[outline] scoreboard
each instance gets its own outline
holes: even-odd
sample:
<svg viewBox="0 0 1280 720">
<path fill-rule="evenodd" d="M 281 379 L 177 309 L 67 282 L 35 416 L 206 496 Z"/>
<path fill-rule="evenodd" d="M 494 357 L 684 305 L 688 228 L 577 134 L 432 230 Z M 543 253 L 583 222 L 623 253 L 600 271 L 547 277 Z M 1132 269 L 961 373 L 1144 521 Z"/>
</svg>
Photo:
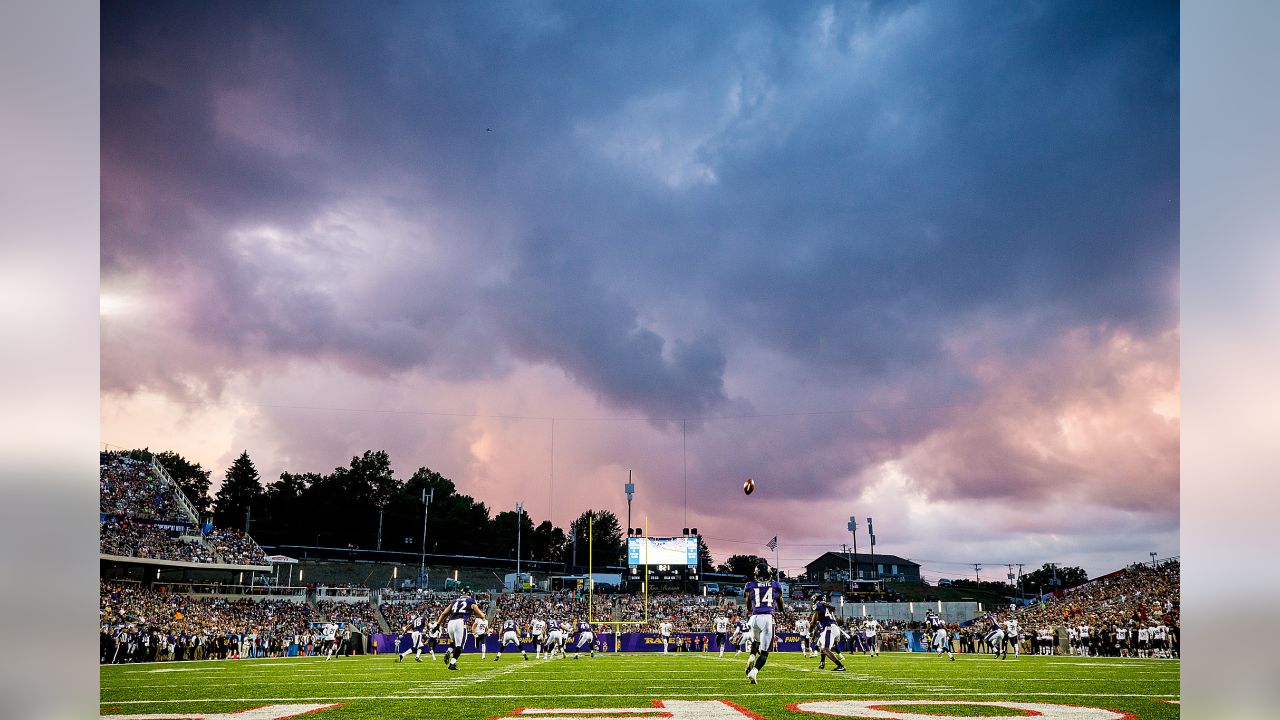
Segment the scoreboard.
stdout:
<svg viewBox="0 0 1280 720">
<path fill-rule="evenodd" d="M 697 568 L 699 559 L 697 537 L 630 537 L 628 541 L 628 565 L 632 567 L 650 565 L 652 574 L 654 567 L 691 566 Z"/>
<path fill-rule="evenodd" d="M 697 582 L 699 578 L 699 560 L 697 537 L 630 537 L 628 541 L 628 564 L 627 581 L 640 582 L 645 578 L 647 566 L 648 582 L 657 584 Z"/>
</svg>

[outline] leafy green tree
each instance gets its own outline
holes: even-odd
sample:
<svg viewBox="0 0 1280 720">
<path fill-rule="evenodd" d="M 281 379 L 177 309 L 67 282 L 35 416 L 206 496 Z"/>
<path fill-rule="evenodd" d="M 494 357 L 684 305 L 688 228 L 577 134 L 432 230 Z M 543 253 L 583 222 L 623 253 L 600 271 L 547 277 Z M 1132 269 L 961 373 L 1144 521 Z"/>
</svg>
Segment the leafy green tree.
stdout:
<svg viewBox="0 0 1280 720">
<path fill-rule="evenodd" d="M 733 574 L 742 575 L 748 578 L 752 577 L 756 568 L 767 571 L 769 566 L 765 558 L 754 555 L 731 555 L 727 561 L 719 566 L 719 572 Z"/>
<path fill-rule="evenodd" d="M 193 463 L 178 453 L 171 451 L 163 451 L 155 454 L 148 448 L 129 450 L 123 454 L 133 459 L 148 461 L 154 458 L 165 469 L 195 508 L 200 518 L 208 517 L 212 503 L 209 493 L 211 482 L 211 471 L 203 468 L 199 463 Z"/>
<path fill-rule="evenodd" d="M 564 552 L 568 539 L 563 529 L 556 527 L 548 520 L 544 520 L 533 532 L 530 544 L 530 557 L 535 560 L 545 561 L 560 560 L 564 557 Z"/>
<path fill-rule="evenodd" d="M 264 492 L 260 476 L 245 450 L 232 464 L 227 471 L 225 478 L 214 499 L 213 519 L 215 527 L 224 528 L 243 528 L 247 510 L 255 508 L 260 510 Z"/>
<path fill-rule="evenodd" d="M 270 544 L 303 544 L 304 537 L 310 528 L 311 519 L 303 509 L 303 496 L 308 486 L 321 478 L 317 473 L 297 474 L 285 472 L 280 475 L 280 479 L 266 486 L 263 501 L 263 522 L 255 522 L 253 535 L 258 541 Z"/>
<path fill-rule="evenodd" d="M 1034 592 L 1038 587 L 1048 592 L 1059 587 L 1069 587 L 1088 581 L 1088 574 L 1083 568 L 1072 566 L 1057 566 L 1055 571 L 1054 564 L 1046 563 L 1040 568 L 1023 576 L 1022 580 L 1023 588 Z"/>
<path fill-rule="evenodd" d="M 575 537 L 578 544 L 576 555 L 577 566 L 587 566 L 589 540 L 594 544 L 592 551 L 595 565 L 625 565 L 626 559 L 622 528 L 616 516 L 610 511 L 598 511 L 588 510 L 583 512 L 571 526 L 570 544 L 566 551 L 565 560 L 571 560 L 574 553 L 572 546 Z M 589 539 L 588 532 L 589 528 L 591 532 Z"/>
</svg>

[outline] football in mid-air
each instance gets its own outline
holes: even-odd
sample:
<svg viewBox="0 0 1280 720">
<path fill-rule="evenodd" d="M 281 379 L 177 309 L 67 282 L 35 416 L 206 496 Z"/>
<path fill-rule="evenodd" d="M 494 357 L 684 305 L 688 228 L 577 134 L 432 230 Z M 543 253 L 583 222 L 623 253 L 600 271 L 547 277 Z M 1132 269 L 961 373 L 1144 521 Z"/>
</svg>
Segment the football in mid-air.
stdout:
<svg viewBox="0 0 1280 720">
<path fill-rule="evenodd" d="M 755 489 L 755 484 L 753 479 L 749 477 L 743 484 L 743 490 L 746 495 L 752 494 Z"/>
</svg>

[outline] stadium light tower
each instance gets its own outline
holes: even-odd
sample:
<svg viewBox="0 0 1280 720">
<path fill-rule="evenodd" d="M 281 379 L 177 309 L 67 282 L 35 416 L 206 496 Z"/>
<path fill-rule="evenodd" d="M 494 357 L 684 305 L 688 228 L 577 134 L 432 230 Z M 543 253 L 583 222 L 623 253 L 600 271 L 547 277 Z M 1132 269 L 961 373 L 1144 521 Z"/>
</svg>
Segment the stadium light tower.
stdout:
<svg viewBox="0 0 1280 720">
<path fill-rule="evenodd" d="M 516 507 L 517 537 L 516 560 L 516 576 L 513 591 L 518 591 L 522 584 L 520 571 L 521 565 L 521 536 L 523 512 L 523 506 L 522 502 L 517 502 Z"/>
<path fill-rule="evenodd" d="M 850 516 L 847 528 L 851 534 L 852 538 L 852 548 L 853 556 L 850 560 L 850 580 L 852 583 L 854 577 L 853 572 L 854 564 L 856 561 L 857 550 L 856 541 L 856 531 L 857 525 L 855 516 Z"/>
<path fill-rule="evenodd" d="M 424 516 L 422 538 L 419 583 L 425 583 L 427 577 L 425 567 L 425 552 L 427 532 L 427 526 L 429 505 L 433 498 L 434 494 L 434 488 L 429 492 L 424 488 L 422 492 L 422 499 L 424 506 Z"/>
<path fill-rule="evenodd" d="M 628 536 L 632 534 L 631 515 L 632 503 L 633 495 L 635 491 L 635 487 L 632 481 L 632 471 L 628 470 L 628 482 L 624 486 L 624 491 L 627 497 L 627 520 Z"/>
</svg>

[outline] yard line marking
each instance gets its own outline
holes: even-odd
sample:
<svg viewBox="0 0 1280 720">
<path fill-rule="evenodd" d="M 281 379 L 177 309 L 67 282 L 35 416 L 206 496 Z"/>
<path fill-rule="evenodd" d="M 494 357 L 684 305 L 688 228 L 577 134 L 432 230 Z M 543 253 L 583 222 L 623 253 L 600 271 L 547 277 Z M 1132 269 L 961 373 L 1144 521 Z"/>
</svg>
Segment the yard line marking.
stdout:
<svg viewBox="0 0 1280 720">
<path fill-rule="evenodd" d="M 537 699 L 564 700 L 564 694 L 522 694 L 507 695 L 393 695 L 339 696 L 323 698 L 280 697 L 175 699 L 163 700 L 102 700 L 99 705 L 119 705 L 230 702 L 293 702 L 309 699 L 316 702 L 368 700 L 486 699 L 533 700 Z M 1008 692 L 963 692 L 943 691 L 896 693 L 861 692 L 855 693 L 794 691 L 787 692 L 705 693 L 688 693 L 668 696 L 688 698 L 747 697 L 794 697 L 798 695 L 821 697 L 833 697 L 874 699 L 888 697 L 918 697 L 923 695 L 984 697 L 1008 697 Z M 1180 699 L 1180 694 L 1060 693 L 1042 692 L 1026 692 L 1021 695 L 1040 697 L 1135 698 L 1160 699 Z M 646 692 L 608 694 L 604 693 L 574 694 L 574 698 L 650 698 L 652 693 Z"/>
</svg>

